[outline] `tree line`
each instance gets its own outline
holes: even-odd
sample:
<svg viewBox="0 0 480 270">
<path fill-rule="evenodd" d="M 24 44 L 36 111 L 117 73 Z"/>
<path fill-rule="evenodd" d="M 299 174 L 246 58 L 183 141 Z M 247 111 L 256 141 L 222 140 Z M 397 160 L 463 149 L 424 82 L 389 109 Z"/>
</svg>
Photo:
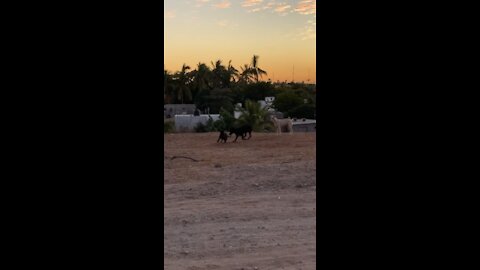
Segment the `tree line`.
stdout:
<svg viewBox="0 0 480 270">
<path fill-rule="evenodd" d="M 164 69 L 164 104 L 183 104 L 194 103 L 198 109 L 212 113 L 219 113 L 222 108 L 227 111 L 233 112 L 234 104 L 240 103 L 245 104 L 247 100 L 251 100 L 255 101 L 262 100 L 268 96 L 276 97 L 274 105 L 276 109 L 287 114 L 291 113 L 295 114 L 295 110 L 305 111 L 299 116 L 308 116 L 304 118 L 312 118 L 315 105 L 315 89 L 305 84 L 292 83 L 274 84 L 269 81 L 265 82 L 260 80 L 268 73 L 259 66 L 259 56 L 254 55 L 249 64 L 244 64 L 239 70 L 232 65 L 230 60 L 226 66 L 221 60 L 213 61 L 208 65 L 204 63 L 200 63 L 193 69 L 189 66 L 185 64 L 177 72 L 173 73 Z"/>
</svg>

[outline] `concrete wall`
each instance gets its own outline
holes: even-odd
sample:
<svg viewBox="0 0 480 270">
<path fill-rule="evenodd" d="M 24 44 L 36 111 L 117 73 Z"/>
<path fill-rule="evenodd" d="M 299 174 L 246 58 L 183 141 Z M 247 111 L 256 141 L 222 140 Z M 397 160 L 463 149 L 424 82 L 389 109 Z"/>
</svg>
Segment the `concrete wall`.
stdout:
<svg viewBox="0 0 480 270">
<path fill-rule="evenodd" d="M 202 114 L 199 116 L 195 116 L 191 114 L 189 115 L 175 115 L 175 131 L 178 132 L 193 132 L 195 127 L 200 123 L 205 124 L 207 124 L 207 122 L 210 116 L 213 120 L 214 121 L 218 120 L 220 116 L 219 114 L 212 114 L 208 115 Z"/>
<path fill-rule="evenodd" d="M 197 107 L 193 104 L 165 104 L 164 107 L 164 117 L 167 117 L 167 115 L 170 115 L 170 117 L 174 117 L 175 115 L 186 114 L 193 114 L 196 108 Z"/>
<path fill-rule="evenodd" d="M 298 121 L 293 122 L 293 131 L 296 132 L 316 132 L 316 120 L 312 120 L 306 119 L 308 120 L 303 121 L 300 119 L 296 120 Z"/>
</svg>

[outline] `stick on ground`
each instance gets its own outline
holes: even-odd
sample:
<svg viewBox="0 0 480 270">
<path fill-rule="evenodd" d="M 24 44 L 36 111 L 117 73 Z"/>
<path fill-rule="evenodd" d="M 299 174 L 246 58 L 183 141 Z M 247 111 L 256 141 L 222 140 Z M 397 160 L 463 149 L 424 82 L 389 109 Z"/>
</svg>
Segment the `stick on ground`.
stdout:
<svg viewBox="0 0 480 270">
<path fill-rule="evenodd" d="M 180 156 L 174 156 L 170 159 L 172 160 L 176 158 L 182 158 L 189 159 L 195 162 L 199 162 L 199 160 L 194 159 L 190 157 Z"/>
</svg>

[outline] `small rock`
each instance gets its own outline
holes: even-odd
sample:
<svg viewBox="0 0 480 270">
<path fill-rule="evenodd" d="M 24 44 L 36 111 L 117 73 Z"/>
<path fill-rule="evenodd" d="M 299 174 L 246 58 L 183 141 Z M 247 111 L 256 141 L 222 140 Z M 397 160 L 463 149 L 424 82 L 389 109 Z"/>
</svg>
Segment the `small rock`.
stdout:
<svg viewBox="0 0 480 270">
<path fill-rule="evenodd" d="M 220 164 L 215 164 L 214 166 L 215 168 L 219 168 L 223 166 Z"/>
</svg>

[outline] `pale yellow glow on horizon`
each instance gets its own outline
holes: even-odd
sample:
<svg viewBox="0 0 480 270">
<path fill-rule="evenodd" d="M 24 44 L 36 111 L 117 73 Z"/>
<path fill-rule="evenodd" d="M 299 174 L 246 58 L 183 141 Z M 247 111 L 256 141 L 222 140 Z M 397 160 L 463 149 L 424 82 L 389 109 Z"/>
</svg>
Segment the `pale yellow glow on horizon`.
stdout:
<svg viewBox="0 0 480 270">
<path fill-rule="evenodd" d="M 262 11 L 256 12 L 251 12 L 237 2 L 231 1 L 231 5 L 226 8 L 219 9 L 214 6 L 216 2 L 211 1 L 212 5 L 193 6 L 189 5 L 189 1 L 167 1 L 165 3 L 165 12 L 170 16 L 164 18 L 164 48 L 165 68 L 172 72 L 178 71 L 184 63 L 195 69 L 200 61 L 209 65 L 219 59 L 226 65 L 232 59 L 232 65 L 239 70 L 245 64 L 250 64 L 253 55 L 259 55 L 259 67 L 267 71 L 268 75 L 263 80 L 272 79 L 272 81 L 292 81 L 293 65 L 295 70 L 294 75 L 296 82 L 305 82 L 316 83 L 316 65 L 315 14 L 310 12 L 306 15 L 295 13 L 293 9 L 310 1 L 292 1 L 291 13 L 280 15 L 274 12 L 275 5 L 268 6 L 270 2 L 265 1 Z M 262 8 L 259 3 L 255 8 Z"/>
</svg>

